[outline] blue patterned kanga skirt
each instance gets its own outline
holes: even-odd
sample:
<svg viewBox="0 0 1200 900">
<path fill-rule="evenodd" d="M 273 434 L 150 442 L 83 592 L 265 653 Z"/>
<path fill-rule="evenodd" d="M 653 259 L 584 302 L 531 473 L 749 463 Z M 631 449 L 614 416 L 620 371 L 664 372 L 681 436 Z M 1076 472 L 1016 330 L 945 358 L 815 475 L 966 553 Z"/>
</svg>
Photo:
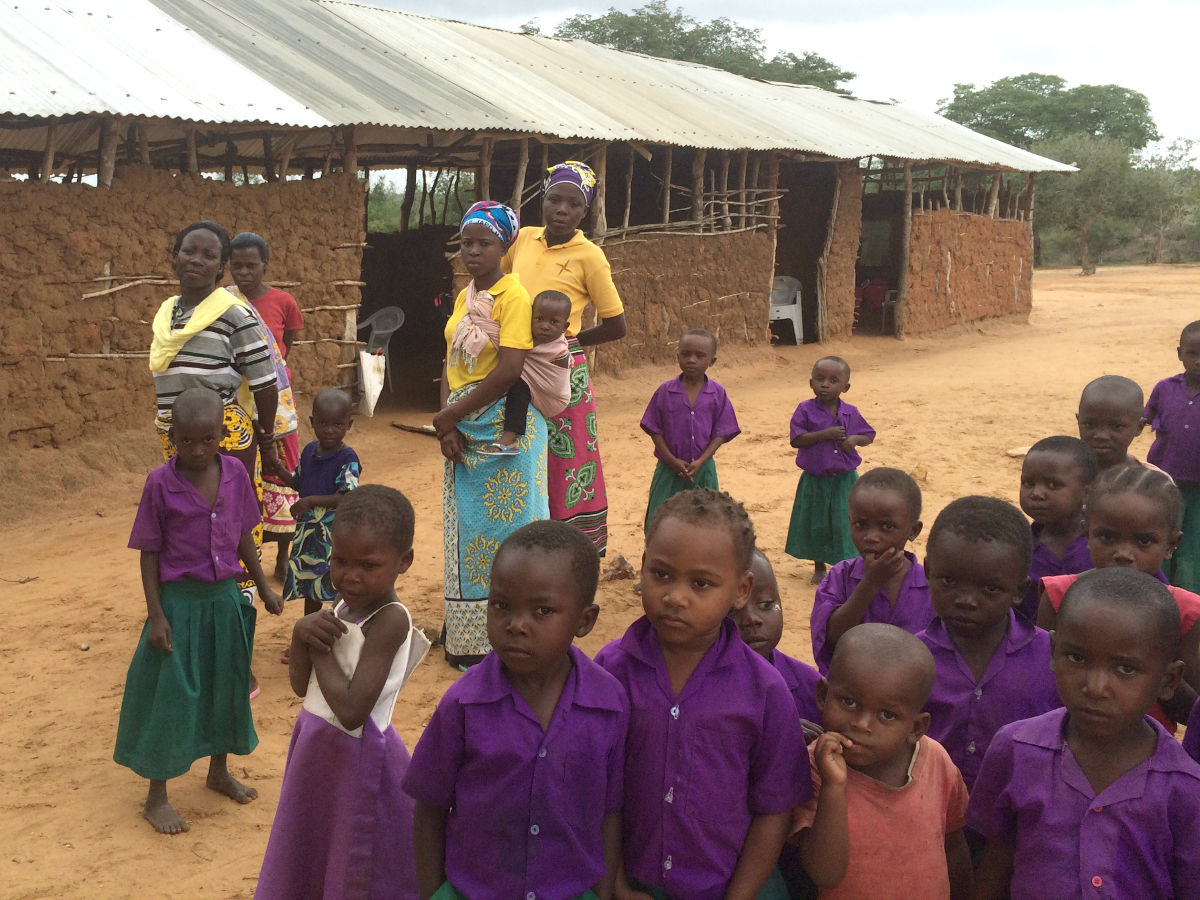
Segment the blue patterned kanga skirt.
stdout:
<svg viewBox="0 0 1200 900">
<path fill-rule="evenodd" d="M 461 464 L 444 461 L 443 511 L 445 606 L 444 643 L 448 659 L 481 657 L 491 650 L 486 636 L 486 613 L 490 582 L 490 570 L 495 553 L 506 536 L 527 523 L 549 518 L 547 487 L 547 432 L 545 420 L 531 404 L 526 417 L 526 432 L 517 445 L 523 452 L 514 456 L 488 456 L 477 452 L 502 434 L 505 399 L 500 400 L 460 421 L 457 426 L 467 443 Z M 476 385 L 469 385 L 451 393 L 449 403 L 466 396 Z"/>
</svg>

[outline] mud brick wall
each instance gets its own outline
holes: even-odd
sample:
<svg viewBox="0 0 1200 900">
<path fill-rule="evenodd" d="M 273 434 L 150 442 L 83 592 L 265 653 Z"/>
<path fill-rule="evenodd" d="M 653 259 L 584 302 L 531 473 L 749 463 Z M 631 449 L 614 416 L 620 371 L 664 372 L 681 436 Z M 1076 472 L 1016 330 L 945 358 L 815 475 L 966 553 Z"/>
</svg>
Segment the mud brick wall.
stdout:
<svg viewBox="0 0 1200 900">
<path fill-rule="evenodd" d="M 853 326 L 854 292 L 856 281 L 856 265 L 860 242 L 862 218 L 862 182 L 857 161 L 838 163 L 838 187 L 837 204 L 828 251 L 823 260 L 825 275 L 825 329 L 821 339 L 840 334 L 850 334 Z"/>
<path fill-rule="evenodd" d="M 649 235 L 607 242 L 603 245 L 624 305 L 628 328 L 626 339 L 596 347 L 594 364 L 597 372 L 616 373 L 625 368 L 644 363 L 673 363 L 676 343 L 685 330 L 702 327 L 714 333 L 723 344 L 769 344 L 769 298 L 773 269 L 774 239 L 764 230 L 733 233 Z"/>
<path fill-rule="evenodd" d="M 295 346 L 289 360 L 298 392 L 309 393 L 324 386 L 351 382 L 350 369 L 338 366 L 353 359 L 352 346 L 345 343 L 348 310 L 311 310 L 315 307 L 358 307 L 365 191 L 360 181 L 344 177 L 244 186 L 138 167 L 118 170 L 111 189 L 37 182 L 0 183 L 0 406 L 0 451 L 37 446 L 64 446 L 96 427 L 144 423 L 148 430 L 154 414 L 154 392 L 145 354 L 151 341 L 150 321 L 162 300 L 178 291 L 174 284 L 140 285 L 85 300 L 82 295 L 106 289 L 111 283 L 96 278 L 111 274 L 113 287 L 141 275 L 171 280 L 170 251 L 175 232 L 195 219 L 216 219 L 233 235 L 245 229 L 263 234 L 271 248 L 268 282 L 299 282 L 288 288 L 305 312 L 304 344 Z"/>
<path fill-rule="evenodd" d="M 937 329 L 990 317 L 1030 313 L 1032 298 L 1032 232 L 1029 222 L 997 219 L 943 208 L 935 211 L 913 211 L 908 276 L 908 295 L 904 317 L 906 332 L 913 333 Z"/>
</svg>

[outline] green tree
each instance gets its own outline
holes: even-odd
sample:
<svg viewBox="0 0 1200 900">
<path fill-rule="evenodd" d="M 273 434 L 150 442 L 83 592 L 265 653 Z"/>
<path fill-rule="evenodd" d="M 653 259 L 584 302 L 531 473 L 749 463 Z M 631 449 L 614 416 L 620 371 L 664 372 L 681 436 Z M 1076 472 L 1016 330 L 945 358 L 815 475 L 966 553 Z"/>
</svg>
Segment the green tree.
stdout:
<svg viewBox="0 0 1200 900">
<path fill-rule="evenodd" d="M 565 20 L 554 30 L 557 38 L 582 39 L 614 48 L 659 57 L 705 64 L 751 78 L 813 85 L 841 93 L 850 93 L 840 83 L 854 79 L 855 75 L 813 52 L 798 54 L 781 52 L 768 59 L 761 30 L 743 26 L 724 16 L 704 22 L 686 14 L 681 7 L 670 8 L 665 0 L 650 0 L 645 5 L 628 13 L 612 8 L 600 16 L 579 14 Z M 536 24 L 531 22 L 521 27 L 524 33 L 541 33 Z"/>
<path fill-rule="evenodd" d="M 1195 225 L 1200 224 L 1200 173 L 1192 164 L 1195 142 L 1191 140 L 1176 140 L 1164 151 L 1145 157 L 1137 168 L 1141 233 L 1148 246 L 1147 263 L 1160 264 L 1169 241 L 1182 239 Z"/>
</svg>

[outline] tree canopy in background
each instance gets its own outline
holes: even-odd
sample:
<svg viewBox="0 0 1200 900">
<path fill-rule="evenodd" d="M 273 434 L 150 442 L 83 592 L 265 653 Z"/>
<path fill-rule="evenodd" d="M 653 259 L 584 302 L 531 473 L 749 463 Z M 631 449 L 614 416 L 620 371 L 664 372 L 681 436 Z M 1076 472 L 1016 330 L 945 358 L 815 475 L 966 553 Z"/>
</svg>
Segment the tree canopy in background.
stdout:
<svg viewBox="0 0 1200 900">
<path fill-rule="evenodd" d="M 630 12 L 623 12 L 614 8 L 599 16 L 580 14 L 566 19 L 555 29 L 554 36 L 566 39 L 582 39 L 620 50 L 708 65 L 750 78 L 812 85 L 841 93 L 850 93 L 840 85 L 856 76 L 814 52 L 779 52 L 768 59 L 761 30 L 743 26 L 724 16 L 703 22 L 684 13 L 682 7 L 670 8 L 665 0 L 650 0 L 645 5 Z M 525 32 L 537 33 L 537 27 L 531 24 L 524 27 Z"/>
</svg>

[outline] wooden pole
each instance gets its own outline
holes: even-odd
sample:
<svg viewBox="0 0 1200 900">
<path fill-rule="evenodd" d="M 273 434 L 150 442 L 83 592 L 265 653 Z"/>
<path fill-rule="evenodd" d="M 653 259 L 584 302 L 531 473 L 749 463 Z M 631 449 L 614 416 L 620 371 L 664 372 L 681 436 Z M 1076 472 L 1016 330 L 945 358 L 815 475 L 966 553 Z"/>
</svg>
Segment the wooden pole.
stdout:
<svg viewBox="0 0 1200 900">
<path fill-rule="evenodd" d="M 963 172 L 960 167 L 956 167 L 954 177 L 954 204 L 953 208 L 957 211 L 962 212 L 962 194 Z"/>
<path fill-rule="evenodd" d="M 428 221 L 432 224 L 437 224 L 437 190 L 442 178 L 443 172 L 443 168 L 439 166 L 435 173 L 434 179 L 426 195 L 428 199 L 429 209 L 429 217 Z"/>
<path fill-rule="evenodd" d="M 1035 190 L 1036 182 L 1036 173 L 1030 173 L 1027 177 L 1027 193 L 1028 197 L 1027 204 L 1027 220 L 1032 226 L 1034 211 Z"/>
<path fill-rule="evenodd" d="M 663 184 L 662 211 L 663 209 L 662 222 L 664 225 L 669 224 L 670 220 L 671 200 L 671 185 L 673 169 L 673 147 L 668 145 L 666 150 L 665 169 Z"/>
<path fill-rule="evenodd" d="M 490 136 L 482 139 L 480 154 L 479 172 L 476 187 L 476 200 L 491 200 L 491 174 L 493 150 L 493 140 Z"/>
<path fill-rule="evenodd" d="M 44 181 L 49 181 L 54 173 L 54 165 L 57 148 L 57 123 L 53 121 L 48 125 L 40 178 Z"/>
<path fill-rule="evenodd" d="M 265 180 L 269 183 L 277 181 L 278 178 L 275 172 L 273 147 L 271 135 L 264 135 L 262 141 L 263 148 L 264 176 Z"/>
<path fill-rule="evenodd" d="M 738 228 L 745 228 L 748 223 L 748 210 L 746 188 L 747 182 L 748 150 L 742 150 L 739 154 L 738 183 L 738 197 L 740 212 L 738 218 Z"/>
<path fill-rule="evenodd" d="M 606 211 L 607 165 L 607 144 L 601 144 L 597 153 L 595 169 L 597 180 L 595 196 L 592 206 L 594 214 L 592 232 L 595 237 L 603 238 L 608 229 Z"/>
<path fill-rule="evenodd" d="M 817 266 L 817 331 L 816 338 L 819 342 L 825 339 L 827 330 L 827 299 L 828 295 L 827 276 L 828 257 L 832 246 L 839 209 L 841 184 L 843 172 L 841 166 L 835 163 L 835 186 L 827 226 L 827 231 Z"/>
<path fill-rule="evenodd" d="M 409 229 L 409 222 L 416 192 L 416 165 L 410 162 L 406 167 L 406 180 L 404 194 L 401 207 L 400 224 L 400 233 L 406 233 Z"/>
<path fill-rule="evenodd" d="M 358 169 L 356 134 L 356 129 L 354 125 L 349 125 L 342 128 L 343 150 L 343 172 L 351 174 L 357 177 Z"/>
<path fill-rule="evenodd" d="M 695 151 L 692 162 L 692 199 L 691 210 L 692 220 L 701 223 L 699 230 L 703 231 L 705 168 L 707 152 L 707 148 L 700 148 Z"/>
<path fill-rule="evenodd" d="M 299 139 L 299 134 L 291 136 L 285 140 L 284 145 L 280 153 L 280 157 L 277 169 L 277 177 L 282 182 L 286 182 L 288 177 L 288 172 L 296 144 Z"/>
<path fill-rule="evenodd" d="M 780 157 L 777 153 L 771 152 L 768 157 L 767 164 L 767 185 L 768 197 L 766 214 L 773 232 L 778 230 L 779 204 Z"/>
<path fill-rule="evenodd" d="M 749 180 L 751 186 L 755 193 L 755 200 L 753 204 L 748 224 L 752 226 L 757 226 L 760 211 L 759 196 L 758 191 L 761 172 L 761 155 L 756 153 L 752 159 L 751 164 L 751 176 Z"/>
<path fill-rule="evenodd" d="M 111 116 L 105 116 L 102 120 L 99 143 L 98 185 L 105 187 L 111 187 L 115 168 L 116 154 L 119 137 L 118 119 Z"/>
<path fill-rule="evenodd" d="M 631 145 L 629 151 L 627 169 L 625 175 L 625 198 L 623 214 L 623 229 L 627 229 L 630 224 L 630 220 L 632 200 L 632 188 L 635 159 L 635 151 Z"/>
<path fill-rule="evenodd" d="M 520 216 L 523 194 L 529 159 L 529 138 L 522 138 L 519 145 L 519 152 L 512 196 L 509 206 Z"/>
<path fill-rule="evenodd" d="M 731 217 L 728 192 L 731 157 L 728 151 L 722 150 L 720 155 L 721 165 L 719 190 L 721 195 L 722 223 L 722 228 L 726 230 L 733 228 Z"/>
<path fill-rule="evenodd" d="M 227 139 L 224 168 L 225 182 L 231 182 L 235 179 L 233 171 L 236 160 L 237 148 L 232 140 Z"/>
<path fill-rule="evenodd" d="M 895 306 L 893 319 L 896 337 L 903 336 L 905 312 L 907 298 L 912 220 L 912 163 L 905 161 L 904 166 L 904 199 L 901 244 L 901 255 L 897 291 L 897 301 Z"/>
<path fill-rule="evenodd" d="M 988 214 L 992 219 L 996 218 L 999 192 L 1002 177 L 1000 172 L 996 171 L 993 176 L 988 203 Z"/>
<path fill-rule="evenodd" d="M 331 129 L 330 134 L 330 140 L 323 159 L 321 170 L 322 177 L 328 176 L 331 172 L 333 155 L 337 145 L 337 140 L 338 136 L 337 129 Z"/>
<path fill-rule="evenodd" d="M 446 225 L 450 198 L 453 194 L 457 198 L 461 169 L 455 168 L 452 180 L 448 190 L 444 193 L 441 214 L 441 223 Z"/>
<path fill-rule="evenodd" d="M 196 128 L 188 128 L 185 141 L 188 173 L 194 176 L 199 176 L 199 168 L 197 144 L 196 132 Z"/>
<path fill-rule="evenodd" d="M 142 165 L 148 167 L 152 165 L 147 130 L 147 126 L 144 121 L 140 121 L 136 124 L 138 141 L 138 147 L 140 159 Z"/>
</svg>

